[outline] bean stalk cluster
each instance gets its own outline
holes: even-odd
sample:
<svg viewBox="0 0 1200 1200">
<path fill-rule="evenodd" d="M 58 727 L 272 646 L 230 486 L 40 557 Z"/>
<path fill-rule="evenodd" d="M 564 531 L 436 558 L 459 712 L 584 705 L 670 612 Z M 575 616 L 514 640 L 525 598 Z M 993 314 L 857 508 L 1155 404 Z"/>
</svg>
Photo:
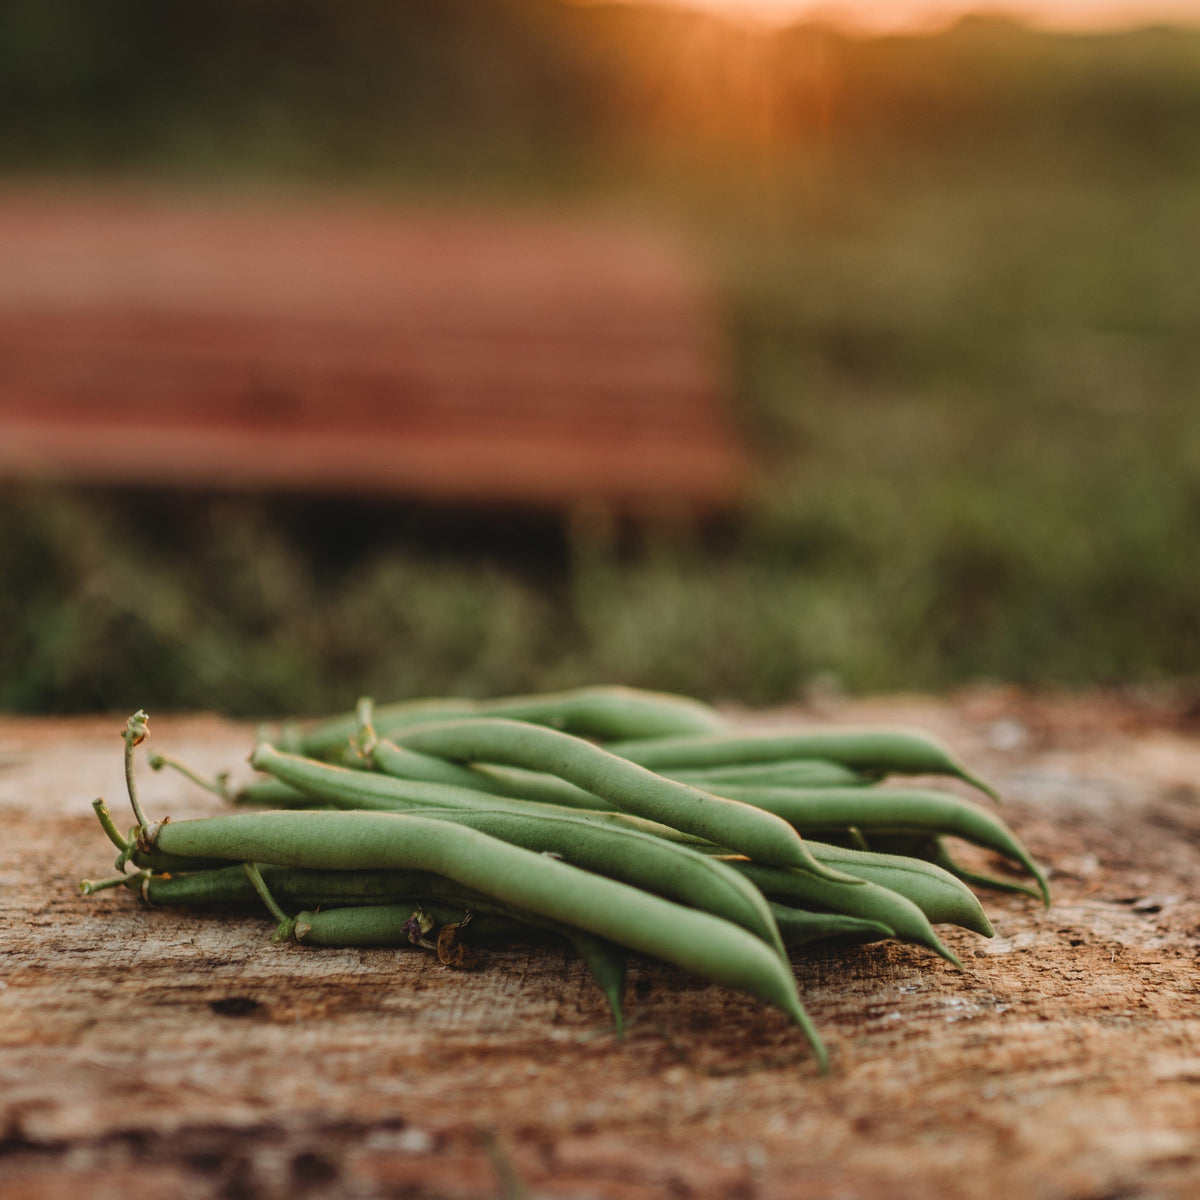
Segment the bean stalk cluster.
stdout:
<svg viewBox="0 0 1200 1200">
<path fill-rule="evenodd" d="M 117 854 L 115 878 L 81 884 L 85 893 L 123 886 L 151 905 L 263 904 L 275 922 L 274 940 L 310 946 L 418 946 L 451 968 L 472 966 L 482 946 L 496 939 L 560 937 L 576 949 L 610 1005 L 618 1037 L 624 1028 L 623 990 L 628 953 L 651 956 L 777 1007 L 801 1028 L 825 1070 L 826 1051 L 799 997 L 789 954 L 821 941 L 861 944 L 892 938 L 927 948 L 957 968 L 962 965 L 932 927 L 947 922 L 989 938 L 993 927 L 969 884 L 1025 892 L 1050 904 L 1046 877 L 1007 825 L 988 808 L 946 790 L 886 785 L 895 776 L 946 776 L 995 796 L 994 789 L 935 740 L 920 732 L 872 728 L 746 733 L 695 700 L 621 688 L 599 687 L 483 702 L 432 700 L 376 707 L 366 699 L 350 714 L 307 727 L 262 730 L 250 760 L 260 778 L 234 789 L 225 775 L 209 781 L 161 754 L 149 756 L 153 768 L 173 767 L 230 802 L 231 811 L 195 821 L 149 820 L 139 800 L 133 754 L 149 731 L 145 712 L 131 716 L 124 731 L 126 780 L 136 825 L 124 836 L 102 798 L 93 807 Z M 959 864 L 948 847 L 950 838 L 973 843 L 1007 860 L 1009 875 L 984 877 Z"/>
</svg>

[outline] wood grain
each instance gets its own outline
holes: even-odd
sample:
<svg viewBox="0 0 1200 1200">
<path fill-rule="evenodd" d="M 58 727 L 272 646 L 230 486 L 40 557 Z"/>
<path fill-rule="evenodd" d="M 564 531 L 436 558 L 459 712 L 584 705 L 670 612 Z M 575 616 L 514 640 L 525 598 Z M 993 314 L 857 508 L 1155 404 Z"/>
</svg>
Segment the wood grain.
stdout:
<svg viewBox="0 0 1200 1200">
<path fill-rule="evenodd" d="M 78 878 L 108 874 L 112 855 L 88 808 L 97 793 L 122 807 L 120 720 L 0 721 L 0 797 L 5 823 L 0 899 L 0 1191 L 6 1200 L 87 1196 L 476 1198 L 489 1196 L 790 1198 L 845 1197 L 1194 1197 L 1200 1189 L 1200 745 L 1193 734 L 1080 700 L 1031 705 L 1004 692 L 979 692 L 943 702 L 904 698 L 835 705 L 826 712 L 772 713 L 767 718 L 916 724 L 941 734 L 1004 787 L 1006 817 L 1051 870 L 1056 902 L 1048 913 L 1017 896 L 985 895 L 998 935 L 991 942 L 951 929 L 945 936 L 968 964 L 960 974 L 927 952 L 891 945 L 814 952 L 794 960 L 803 997 L 833 1052 L 832 1076 L 818 1078 L 800 1037 L 761 1004 L 649 962 L 634 963 L 627 1002 L 632 1028 L 621 1045 L 608 1034 L 602 1002 L 576 959 L 554 945 L 495 949 L 477 972 L 453 972 L 422 951 L 315 951 L 268 944 L 269 923 L 257 914 L 147 910 L 125 894 L 76 895 Z M 153 744 L 212 771 L 242 763 L 252 735 L 248 727 L 202 716 L 152 720 Z M 202 815 L 218 804 L 181 781 L 145 773 L 142 798 L 156 814 Z"/>
</svg>

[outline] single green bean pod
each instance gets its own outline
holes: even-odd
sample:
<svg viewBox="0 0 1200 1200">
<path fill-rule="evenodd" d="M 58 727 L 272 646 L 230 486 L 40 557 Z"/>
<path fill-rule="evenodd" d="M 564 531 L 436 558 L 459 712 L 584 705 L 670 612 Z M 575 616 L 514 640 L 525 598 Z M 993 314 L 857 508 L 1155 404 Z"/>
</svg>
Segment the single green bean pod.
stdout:
<svg viewBox="0 0 1200 1200">
<path fill-rule="evenodd" d="M 826 831 L 854 827 L 867 836 L 897 834 L 951 835 L 994 851 L 1020 864 L 1037 882 L 1045 906 L 1050 906 L 1050 888 L 1043 872 L 1005 822 L 983 808 L 950 793 L 915 789 L 814 788 L 742 787 L 734 786 L 723 789 L 726 795 L 769 811 L 788 821 L 803 834 L 818 838 Z"/>
<path fill-rule="evenodd" d="M 232 792 L 229 798 L 235 805 L 254 806 L 272 808 L 299 808 L 312 806 L 313 800 L 304 793 L 274 779 L 258 779 L 242 785 Z"/>
<path fill-rule="evenodd" d="M 900 855 L 923 860 L 938 866 L 965 883 L 975 886 L 1030 896 L 1046 903 L 1046 892 L 1013 879 L 996 877 L 971 870 L 957 861 L 946 846 L 944 838 L 924 833 L 895 833 L 883 834 L 871 833 L 869 848 L 883 853 Z"/>
<path fill-rule="evenodd" d="M 370 765 L 383 774 L 399 779 L 446 783 L 482 792 L 564 807 L 591 809 L 613 808 L 596 795 L 555 776 L 540 772 L 490 766 L 466 766 L 404 748 L 385 738 L 374 744 L 369 751 Z"/>
<path fill-rule="evenodd" d="M 816 758 L 786 761 L 694 769 L 665 768 L 659 773 L 718 794 L 723 794 L 726 786 L 814 788 L 867 786 L 877 781 L 878 774 L 854 770 L 842 764 Z"/>
<path fill-rule="evenodd" d="M 596 686 L 555 693 L 507 697 L 491 700 L 440 699 L 413 701 L 376 706 L 372 724 L 379 735 L 387 736 L 418 723 L 461 717 L 491 715 L 547 726 L 598 740 L 650 738 L 711 732 L 722 727 L 722 718 L 710 707 L 688 698 L 615 686 Z M 322 722 L 302 735 L 301 746 L 280 747 L 319 757 L 340 749 L 356 732 L 357 718 L 352 714 Z"/>
<path fill-rule="evenodd" d="M 857 771 L 905 774 L 939 774 L 957 777 L 996 797 L 995 788 L 967 769 L 949 750 L 923 732 L 887 729 L 832 728 L 790 733 L 769 732 L 707 735 L 618 742 L 607 747 L 611 752 L 653 770 L 696 770 L 809 758 L 831 760 Z"/>
<path fill-rule="evenodd" d="M 994 930 L 977 897 L 954 875 L 933 863 L 905 856 L 838 847 L 814 842 L 810 845 L 821 861 L 842 871 L 895 892 L 916 904 L 932 924 L 951 923 L 988 938 L 993 937 Z"/>
<path fill-rule="evenodd" d="M 938 938 L 927 916 L 916 903 L 891 889 L 862 879 L 858 886 L 852 887 L 792 870 L 773 867 L 736 857 L 726 857 L 725 861 L 746 876 L 769 900 L 807 909 L 831 912 L 877 922 L 894 931 L 896 937 L 904 941 L 925 946 L 961 970 L 961 961 Z"/>
<path fill-rule="evenodd" d="M 339 908 L 328 907 L 315 911 L 302 911 L 296 915 L 294 935 L 297 941 L 305 945 L 322 947 L 381 946 L 400 947 L 413 944 L 412 921 L 416 911 L 428 912 L 440 926 L 462 923 L 472 913 L 469 929 L 472 941 L 519 936 L 525 926 L 517 919 L 498 913 L 477 913 L 470 908 L 457 909 L 426 901 Z"/>
<path fill-rule="evenodd" d="M 303 908 L 360 906 L 428 900 L 458 902 L 468 895 L 464 889 L 450 885 L 443 878 L 429 872 L 396 870 L 388 871 L 330 870 L 260 864 L 260 872 L 271 893 L 282 903 Z M 240 865 L 163 874 L 151 874 L 147 879 L 136 875 L 125 876 L 125 884 L 153 906 L 220 905 L 255 903 L 260 898 L 252 882 Z"/>
<path fill-rule="evenodd" d="M 786 944 L 792 948 L 832 939 L 847 939 L 862 943 L 889 939 L 895 937 L 894 931 L 882 923 L 836 913 L 808 911 L 777 903 L 771 903 L 771 909 Z"/>
</svg>

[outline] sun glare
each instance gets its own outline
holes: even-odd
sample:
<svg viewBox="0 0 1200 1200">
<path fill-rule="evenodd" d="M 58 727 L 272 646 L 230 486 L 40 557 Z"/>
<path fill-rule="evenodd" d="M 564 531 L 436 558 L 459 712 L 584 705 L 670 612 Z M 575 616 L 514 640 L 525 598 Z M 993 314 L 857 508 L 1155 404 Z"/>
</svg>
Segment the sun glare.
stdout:
<svg viewBox="0 0 1200 1200">
<path fill-rule="evenodd" d="M 749 23 L 779 24 L 814 19 L 834 25 L 873 32 L 937 29 L 971 12 L 1004 13 L 1042 28 L 1080 31 L 1124 28 L 1163 23 L 1200 25 L 1200 0 L 981 0 L 977 4 L 966 0 L 665 0 L 677 6 L 705 10 L 740 18 Z"/>
</svg>

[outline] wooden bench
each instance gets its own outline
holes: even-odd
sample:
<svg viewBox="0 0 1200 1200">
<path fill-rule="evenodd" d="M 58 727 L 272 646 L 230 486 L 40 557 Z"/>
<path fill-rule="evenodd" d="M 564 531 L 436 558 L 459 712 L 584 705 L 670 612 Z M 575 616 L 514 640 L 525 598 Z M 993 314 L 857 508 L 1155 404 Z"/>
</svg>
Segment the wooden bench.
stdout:
<svg viewBox="0 0 1200 1200">
<path fill-rule="evenodd" d="M 708 290 L 689 257 L 664 236 L 607 220 L 383 208 L 351 203 L 221 202 L 131 192 L 0 191 L 0 477 L 401 496 L 427 500 L 567 507 L 592 499 L 616 509 L 718 509 L 736 501 L 746 469 L 727 411 L 721 337 Z"/>
</svg>

